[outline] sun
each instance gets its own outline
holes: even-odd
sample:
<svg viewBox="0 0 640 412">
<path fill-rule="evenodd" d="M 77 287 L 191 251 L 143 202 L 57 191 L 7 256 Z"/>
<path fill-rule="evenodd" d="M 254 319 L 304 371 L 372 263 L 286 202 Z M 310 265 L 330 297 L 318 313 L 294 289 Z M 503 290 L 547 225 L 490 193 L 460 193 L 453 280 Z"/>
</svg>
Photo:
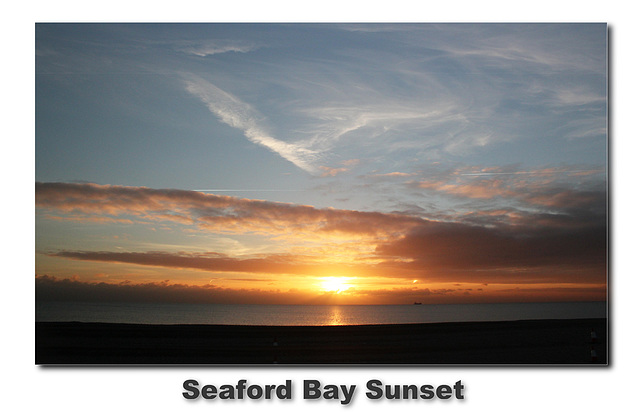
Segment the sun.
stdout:
<svg viewBox="0 0 640 412">
<path fill-rule="evenodd" d="M 321 278 L 322 282 L 321 281 L 321 286 L 324 291 L 337 293 L 338 294 L 352 286 L 347 283 L 349 278 L 339 277 L 324 277 L 326 278 Z"/>
</svg>

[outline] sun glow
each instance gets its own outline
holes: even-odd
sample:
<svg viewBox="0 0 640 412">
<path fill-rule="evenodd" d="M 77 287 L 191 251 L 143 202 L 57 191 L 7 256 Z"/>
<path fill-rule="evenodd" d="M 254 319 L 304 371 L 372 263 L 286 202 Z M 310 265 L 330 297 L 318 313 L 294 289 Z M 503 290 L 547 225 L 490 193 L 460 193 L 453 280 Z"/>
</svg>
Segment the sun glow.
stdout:
<svg viewBox="0 0 640 412">
<path fill-rule="evenodd" d="M 352 287 L 348 282 L 350 278 L 338 277 L 326 277 L 321 279 L 321 287 L 324 291 L 337 293 L 338 294 Z"/>
</svg>

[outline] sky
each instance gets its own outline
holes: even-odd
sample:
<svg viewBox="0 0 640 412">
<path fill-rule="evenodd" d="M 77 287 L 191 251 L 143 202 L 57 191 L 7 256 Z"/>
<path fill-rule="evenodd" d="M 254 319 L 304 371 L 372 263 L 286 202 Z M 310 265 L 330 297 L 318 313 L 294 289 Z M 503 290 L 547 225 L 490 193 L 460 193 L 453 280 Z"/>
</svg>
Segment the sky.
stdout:
<svg viewBox="0 0 640 412">
<path fill-rule="evenodd" d="M 374 304 L 575 301 L 607 299 L 607 24 L 36 24 L 35 198 L 36 202 L 36 287 L 38 299 L 294 304 Z"/>
</svg>

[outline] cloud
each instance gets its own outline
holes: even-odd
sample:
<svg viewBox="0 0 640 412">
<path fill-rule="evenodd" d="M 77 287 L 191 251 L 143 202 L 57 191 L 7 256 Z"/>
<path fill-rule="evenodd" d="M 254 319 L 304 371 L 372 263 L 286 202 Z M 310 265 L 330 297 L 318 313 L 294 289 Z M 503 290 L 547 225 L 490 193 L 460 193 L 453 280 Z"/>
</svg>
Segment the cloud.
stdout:
<svg viewBox="0 0 640 412">
<path fill-rule="evenodd" d="M 341 167 L 319 166 L 318 167 L 322 172 L 321 177 L 327 177 L 329 176 L 334 177 L 340 174 L 346 173 L 350 171 L 361 163 L 361 159 L 350 159 L 339 162 Z"/>
<path fill-rule="evenodd" d="M 276 235 L 301 233 L 312 234 L 323 233 L 327 235 L 333 233 L 357 238 L 394 236 L 422 222 L 421 218 L 386 213 L 333 209 L 320 209 L 309 206 L 247 199 L 182 190 L 88 184 L 37 182 L 36 187 L 36 207 L 51 212 L 62 213 L 76 219 L 84 218 L 94 220 L 99 217 L 129 219 L 136 218 L 141 221 L 192 223 L 202 229 L 214 232 L 253 233 L 268 235 Z"/>
<path fill-rule="evenodd" d="M 520 170 L 515 166 L 485 168 L 463 167 L 424 179 L 419 179 L 409 182 L 409 186 L 453 197 L 487 201 L 499 199 L 516 202 L 523 208 L 540 207 L 550 210 L 563 211 L 582 209 L 588 211 L 598 211 L 603 213 L 606 202 L 606 183 L 604 179 L 605 171 L 601 169 L 585 169 L 566 167 L 543 168 L 531 170 Z"/>
<path fill-rule="evenodd" d="M 374 174 L 366 176 L 368 178 L 387 178 L 385 177 L 393 178 L 398 177 L 402 178 L 414 176 L 416 175 L 416 173 L 398 172 L 389 172 L 391 173 L 378 174 Z"/>
<path fill-rule="evenodd" d="M 430 189 L 451 195 L 470 198 L 489 199 L 496 197 L 512 197 L 515 193 L 505 187 L 503 182 L 496 179 L 490 180 L 481 180 L 466 184 L 445 183 L 441 181 L 422 181 L 418 183 L 418 187 L 424 189 Z"/>
<path fill-rule="evenodd" d="M 184 74 L 185 82 L 187 91 L 198 98 L 206 105 L 210 112 L 214 114 L 224 123 L 234 128 L 241 130 L 251 142 L 264 146 L 300 168 L 312 174 L 318 172 L 313 164 L 319 155 L 316 151 L 307 148 L 301 143 L 290 143 L 279 140 L 269 135 L 262 124 L 264 117 L 248 104 L 199 77 L 191 74 Z"/>
<path fill-rule="evenodd" d="M 335 168 L 324 166 L 319 166 L 319 168 L 324 171 L 323 172 L 320 177 L 334 176 L 338 175 L 338 174 L 347 172 L 350 170 L 347 168 L 343 168 L 345 167 L 339 168 Z"/>
<path fill-rule="evenodd" d="M 450 273 L 460 271 L 494 270 L 506 272 L 511 272 L 511 277 L 516 279 L 518 270 L 526 272 L 525 278 L 531 281 L 535 279 L 550 278 L 578 281 L 589 279 L 594 282 L 603 282 L 606 273 L 607 251 L 607 231 L 604 220 L 591 227 L 573 228 L 526 227 L 522 228 L 498 227 L 490 228 L 457 223 L 439 223 L 429 224 L 413 229 L 402 238 L 380 245 L 377 250 L 378 256 L 391 260 L 400 259 L 399 267 L 421 268 L 436 273 L 445 271 Z M 462 277 L 481 279 L 483 275 L 476 273 Z"/>
<path fill-rule="evenodd" d="M 321 101 L 316 97 L 310 96 L 302 106 L 294 110 L 303 120 L 305 134 L 310 145 L 324 151 L 335 150 L 339 148 L 358 147 L 360 152 L 366 151 L 390 153 L 401 150 L 439 146 L 443 144 L 440 134 L 441 130 L 457 130 L 467 123 L 453 97 L 447 93 L 433 92 L 441 95 L 440 99 L 399 96 L 392 90 L 375 90 L 364 84 L 363 79 L 356 79 L 346 85 L 332 85 L 333 88 L 348 89 L 352 92 L 343 97 L 331 94 Z M 387 79 L 377 79 L 378 84 L 385 84 Z M 415 139 L 416 133 L 421 133 L 421 139 Z"/>
<path fill-rule="evenodd" d="M 37 302 L 50 301 L 135 302 L 200 303 L 217 303 L 281 304 L 285 302 L 292 304 L 299 304 L 310 303 L 311 299 L 309 294 L 293 290 L 289 291 L 279 291 L 265 290 L 258 288 L 227 288 L 211 285 L 192 285 L 178 284 L 167 282 L 134 283 L 126 282 L 115 284 L 100 282 L 86 282 L 70 279 L 61 279 L 51 276 L 42 275 L 36 277 L 36 298 Z"/>
<path fill-rule="evenodd" d="M 232 52 L 241 53 L 246 53 L 257 50 L 259 47 L 254 44 L 244 43 L 236 41 L 215 41 L 212 40 L 208 41 L 202 41 L 194 44 L 182 45 L 176 46 L 177 50 L 189 54 L 195 55 L 201 57 L 205 57 L 219 54 Z"/>
<path fill-rule="evenodd" d="M 490 68 L 507 68 L 520 71 L 546 71 L 553 76 L 559 73 L 579 73 L 590 72 L 602 74 L 606 60 L 605 40 L 606 24 L 588 24 L 577 26 L 546 24 L 520 25 L 515 29 L 511 25 L 464 24 L 454 26 L 448 25 L 432 26 L 434 33 L 444 29 L 440 35 L 431 36 L 432 40 L 426 42 L 425 47 L 436 46 L 449 55 L 461 59 L 466 59 Z M 448 35 L 449 42 L 442 42 L 442 35 Z"/>
<path fill-rule="evenodd" d="M 254 258 L 234 258 L 218 253 L 184 253 L 147 252 L 65 251 L 60 251 L 49 255 L 68 259 L 100 262 L 123 263 L 148 266 L 189 269 L 194 269 L 212 272 L 254 273 L 301 274 L 310 274 L 319 266 L 300 257 L 289 255 L 272 255 Z M 321 270 L 331 270 L 330 265 L 322 265 Z"/>
</svg>

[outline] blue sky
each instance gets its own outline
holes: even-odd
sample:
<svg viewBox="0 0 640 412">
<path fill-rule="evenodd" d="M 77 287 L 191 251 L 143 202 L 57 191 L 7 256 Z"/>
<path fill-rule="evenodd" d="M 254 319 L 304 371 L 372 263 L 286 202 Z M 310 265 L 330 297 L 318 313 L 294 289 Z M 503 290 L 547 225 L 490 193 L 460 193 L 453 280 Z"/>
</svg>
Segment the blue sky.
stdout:
<svg viewBox="0 0 640 412">
<path fill-rule="evenodd" d="M 542 227 L 584 228 L 605 226 L 607 147 L 607 24 L 37 24 L 36 29 L 36 182 L 109 185 L 162 190 L 201 191 L 208 194 L 352 212 L 391 214 L 472 229 L 535 232 Z M 297 247 L 321 247 L 320 241 L 299 240 L 298 246 L 283 247 L 279 237 L 252 230 L 225 232 L 206 230 L 202 219 L 196 230 L 162 222 L 173 231 L 151 234 L 149 222 L 124 227 L 77 221 L 78 213 L 90 211 L 85 204 L 72 211 L 45 202 L 56 213 L 37 215 L 37 246 L 42 262 L 61 261 L 60 250 L 114 251 L 116 247 L 139 251 L 203 252 L 253 257 L 263 253 L 293 254 Z M 387 259 L 382 251 L 397 250 L 388 242 L 406 240 L 420 231 L 408 225 L 405 233 L 378 237 L 366 256 Z M 207 217 L 201 203 L 181 218 Z M 133 239 L 118 246 L 103 239 L 107 235 Z M 103 215 L 112 218 L 132 215 L 121 210 Z M 50 275 L 63 276 L 59 268 L 46 270 Z M 397 258 L 418 262 L 416 255 Z M 457 274 L 451 280 L 455 282 L 468 278 Z"/>
</svg>

